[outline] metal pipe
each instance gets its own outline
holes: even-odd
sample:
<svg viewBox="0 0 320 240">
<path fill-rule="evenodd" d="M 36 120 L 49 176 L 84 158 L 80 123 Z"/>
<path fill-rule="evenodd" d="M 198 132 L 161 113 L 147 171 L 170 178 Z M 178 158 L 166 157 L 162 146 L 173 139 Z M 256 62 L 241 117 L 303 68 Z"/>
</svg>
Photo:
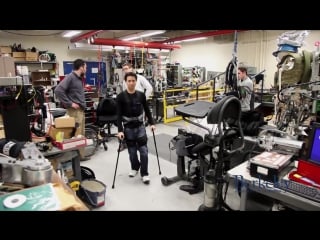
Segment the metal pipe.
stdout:
<svg viewBox="0 0 320 240">
<path fill-rule="evenodd" d="M 84 39 L 87 39 L 91 37 L 92 36 L 96 35 L 101 32 L 105 30 L 92 30 L 92 31 L 85 33 L 71 39 L 70 42 L 72 43 L 80 41 Z"/>
<path fill-rule="evenodd" d="M 182 47 L 179 45 L 168 44 L 151 42 L 130 41 L 125 41 L 116 39 L 96 38 L 92 44 L 101 45 L 121 46 L 133 47 L 142 48 L 148 48 L 165 49 L 169 49 L 170 50 L 175 49 L 179 49 Z"/>
</svg>

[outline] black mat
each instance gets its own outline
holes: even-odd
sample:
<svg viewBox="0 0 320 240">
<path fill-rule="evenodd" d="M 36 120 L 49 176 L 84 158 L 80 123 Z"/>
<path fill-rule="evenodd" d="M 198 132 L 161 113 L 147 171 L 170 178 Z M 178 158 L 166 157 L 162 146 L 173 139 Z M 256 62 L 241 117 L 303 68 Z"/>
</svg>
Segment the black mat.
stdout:
<svg viewBox="0 0 320 240">
<path fill-rule="evenodd" d="M 158 156 L 168 161 L 170 161 L 176 163 L 177 159 L 176 152 L 175 150 L 170 150 L 169 147 L 169 143 L 173 136 L 166 134 L 160 133 L 162 134 L 155 134 L 155 138 L 157 147 Z M 156 152 L 155 147 L 153 135 L 148 138 L 148 146 L 149 154 L 152 154 L 156 156 Z M 172 147 L 172 143 L 170 146 Z M 171 153 L 171 157 L 170 159 L 170 155 Z"/>
</svg>

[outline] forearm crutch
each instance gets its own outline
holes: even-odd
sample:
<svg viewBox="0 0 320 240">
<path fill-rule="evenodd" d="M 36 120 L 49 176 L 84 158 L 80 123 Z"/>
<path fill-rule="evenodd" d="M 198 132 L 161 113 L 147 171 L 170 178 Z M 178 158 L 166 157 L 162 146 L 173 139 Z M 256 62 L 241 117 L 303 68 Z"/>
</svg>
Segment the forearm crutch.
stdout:
<svg viewBox="0 0 320 240">
<path fill-rule="evenodd" d="M 115 170 L 113 181 L 112 188 L 113 190 L 114 188 L 115 181 L 117 169 L 119 157 L 121 145 L 122 144 L 122 140 L 119 139 L 119 144 L 117 158 Z"/>
<path fill-rule="evenodd" d="M 155 147 L 156 154 L 158 163 L 159 171 L 159 175 L 161 175 L 160 165 L 159 160 L 157 148 L 156 141 L 155 137 L 154 130 L 152 130 L 153 136 Z"/>
</svg>

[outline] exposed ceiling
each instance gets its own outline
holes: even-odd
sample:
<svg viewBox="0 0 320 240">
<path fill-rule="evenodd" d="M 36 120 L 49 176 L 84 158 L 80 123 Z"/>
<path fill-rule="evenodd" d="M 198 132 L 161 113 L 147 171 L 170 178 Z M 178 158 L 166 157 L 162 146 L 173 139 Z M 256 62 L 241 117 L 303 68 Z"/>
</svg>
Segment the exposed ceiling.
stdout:
<svg viewBox="0 0 320 240">
<path fill-rule="evenodd" d="M 148 30 L 82 30 L 80 34 L 70 38 L 70 43 L 75 43 L 97 45 L 132 47 L 144 48 L 169 49 L 177 49 L 181 47 L 177 41 L 188 40 L 201 37 L 210 37 L 214 36 L 216 40 L 220 40 L 219 37 L 223 36 L 224 40 L 231 41 L 233 40 L 233 34 L 236 30 L 164 30 L 165 32 L 160 34 L 128 41 L 123 41 L 123 38 L 132 35 L 137 35 Z M 19 36 L 34 37 L 43 37 L 48 36 L 56 38 L 63 38 L 63 34 L 67 30 L 0 30 L 0 37 L 5 37 L 9 35 L 19 37 Z"/>
<path fill-rule="evenodd" d="M 150 36 L 145 36 L 147 32 L 147 34 L 153 33 L 160 30 L 147 30 L 149 31 L 141 30 L 92 30 L 81 34 L 70 39 L 71 43 L 87 42 L 92 45 L 103 45 L 116 46 L 129 47 L 148 48 L 165 49 L 169 50 L 181 48 L 181 46 L 176 44 L 182 41 L 193 41 L 197 39 L 203 39 L 208 37 L 215 36 L 228 35 L 232 37 L 235 30 L 167 30 L 161 31 L 162 33 L 156 35 Z M 122 39 L 129 36 L 132 37 L 139 37 L 134 39 Z"/>
<path fill-rule="evenodd" d="M 162 40 L 183 36 L 210 31 L 212 30 L 165 30 L 166 32 L 162 34 L 154 36 L 149 37 L 145 39 L 142 40 L 146 41 L 152 41 L 161 39 Z M 136 34 L 146 31 L 147 30 L 106 30 L 99 34 L 98 38 L 105 38 L 118 39 L 129 35 Z"/>
<path fill-rule="evenodd" d="M 62 33 L 67 30 L 0 30 L 0 36 L 14 35 L 19 36 L 19 35 L 24 36 L 33 36 L 37 37 L 44 36 L 50 36 L 62 38 Z M 209 32 L 215 31 L 213 30 L 165 30 L 166 32 L 162 34 L 141 39 L 145 42 L 156 41 L 163 41 L 168 39 L 181 37 L 191 35 Z M 118 39 L 130 35 L 134 34 L 138 34 L 147 30 L 103 30 L 97 34 L 97 38 Z M 80 35 L 90 32 L 92 30 L 82 30 L 82 33 Z"/>
</svg>

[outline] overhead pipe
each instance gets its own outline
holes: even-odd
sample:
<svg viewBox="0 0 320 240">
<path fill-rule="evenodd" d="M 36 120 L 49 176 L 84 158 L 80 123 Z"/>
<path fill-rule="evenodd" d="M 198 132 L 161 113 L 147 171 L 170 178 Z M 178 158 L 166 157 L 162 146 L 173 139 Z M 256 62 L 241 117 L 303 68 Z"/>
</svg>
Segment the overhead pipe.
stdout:
<svg viewBox="0 0 320 240">
<path fill-rule="evenodd" d="M 91 37 L 92 36 L 96 35 L 101 32 L 105 30 L 93 30 L 91 31 L 86 33 L 78 36 L 71 39 L 70 42 L 72 43 L 80 41 L 84 39 L 87 39 Z"/>
<path fill-rule="evenodd" d="M 168 44 L 165 43 L 173 43 L 171 42 L 186 40 L 196 38 L 212 36 L 231 34 L 235 32 L 236 31 L 240 32 L 243 31 L 247 31 L 245 30 L 215 30 L 217 31 L 213 31 L 195 34 L 184 36 L 168 39 L 163 41 L 151 42 L 131 41 L 127 41 L 115 39 L 97 38 L 95 38 L 91 44 L 100 45 L 122 46 L 133 47 L 144 48 L 167 49 L 171 50 L 176 49 L 180 49 L 181 47 L 180 45 Z M 77 42 L 81 40 L 90 38 L 92 36 L 96 35 L 105 30 L 93 30 L 89 32 L 76 37 L 71 39 L 70 42 L 72 43 Z"/>
<path fill-rule="evenodd" d="M 127 41 L 115 39 L 95 38 L 92 44 L 101 45 L 121 46 L 133 47 L 142 48 L 148 48 L 163 49 L 167 49 L 171 50 L 176 49 L 180 49 L 181 47 L 180 45 L 166 44 L 165 43 L 151 42 L 131 41 Z"/>
<path fill-rule="evenodd" d="M 196 38 L 212 36 L 222 35 L 231 34 L 235 32 L 235 31 L 239 32 L 242 31 L 246 31 L 244 30 L 215 30 L 217 31 L 212 31 L 195 34 L 185 36 L 177 37 L 173 38 L 158 42 L 156 43 L 167 43 L 191 39 Z"/>
</svg>

